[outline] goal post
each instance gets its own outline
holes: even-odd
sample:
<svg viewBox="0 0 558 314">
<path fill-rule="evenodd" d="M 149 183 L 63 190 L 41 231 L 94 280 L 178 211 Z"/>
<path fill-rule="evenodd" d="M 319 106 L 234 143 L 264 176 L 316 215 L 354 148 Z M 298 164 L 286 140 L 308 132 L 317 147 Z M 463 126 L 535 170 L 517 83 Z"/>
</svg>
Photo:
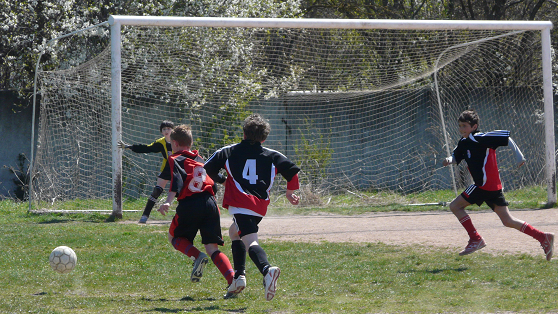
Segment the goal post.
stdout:
<svg viewBox="0 0 558 314">
<path fill-rule="evenodd" d="M 120 25 L 141 26 L 180 27 L 237 27 L 260 28 L 315 28 L 338 29 L 395 29 L 418 30 L 535 30 L 541 31 L 544 102 L 545 124 L 545 143 L 546 175 L 548 204 L 556 204 L 556 169 L 554 135 L 554 116 L 551 73 L 550 36 L 551 22 L 513 21 L 463 21 L 417 20 L 389 20 L 303 19 L 267 18 L 244 18 L 164 17 L 142 16 L 116 16 L 110 16 L 112 52 L 112 88 L 113 120 L 113 131 L 118 132 L 121 123 L 119 113 L 121 107 L 120 88 L 120 49 L 118 45 L 120 38 Z M 116 147 L 116 143 L 120 139 L 119 135 L 113 135 L 113 144 L 114 176 L 113 180 L 115 184 L 114 197 L 115 202 L 113 208 L 114 213 L 121 213 L 121 188 L 117 184 L 122 181 L 121 153 Z M 449 150 L 449 145 L 445 147 Z"/>
<path fill-rule="evenodd" d="M 530 164 L 521 170 L 515 169 L 509 153 L 502 151 L 498 156 L 504 186 L 511 191 L 531 186 L 545 186 L 549 206 L 556 203 L 556 171 L 550 35 L 551 22 L 523 21 L 460 21 L 179 17 L 129 16 L 114 15 L 109 18 L 110 46 L 93 60 L 74 69 L 42 73 L 40 81 L 46 102 L 42 141 L 35 172 L 40 187 L 34 196 L 37 200 L 58 198 L 89 197 L 86 192 L 64 196 L 65 191 L 52 191 L 54 178 L 59 175 L 72 184 L 81 184 L 100 198 L 111 198 L 113 215 L 121 217 L 123 205 L 127 200 L 148 196 L 154 183 L 160 156 L 135 154 L 118 149 L 118 141 L 146 144 L 161 136 L 157 129 L 160 122 L 167 119 L 192 125 L 197 148 L 206 159 L 215 149 L 241 139 L 241 122 L 250 112 L 260 112 L 269 120 L 273 130 L 265 145 L 284 153 L 300 165 L 303 199 L 309 206 L 346 205 L 346 197 L 360 199 L 364 205 L 380 202 L 374 193 L 385 191 L 407 194 L 420 192 L 463 188 L 468 179 L 462 166 L 443 168 L 440 163 L 457 143 L 456 119 L 461 110 L 471 108 L 480 112 L 482 130 L 509 129 Z M 49 146 L 46 120 L 55 120 L 53 116 L 61 116 L 55 123 L 63 127 L 73 122 L 88 135 L 101 135 L 94 144 L 108 151 L 108 157 L 97 151 L 95 161 L 63 159 L 61 165 L 48 164 L 56 148 Z M 67 104 L 83 104 L 83 93 L 88 93 L 89 111 L 99 115 L 78 117 Z M 99 187 L 80 183 L 83 174 L 100 183 Z M 107 181 L 98 177 L 110 172 L 110 192 L 105 190 Z M 433 199 L 423 203 L 442 203 L 449 200 Z M 78 150 L 89 151 L 82 142 L 78 141 Z M 102 134 L 111 135 L 104 143 Z M 58 144 L 76 147 L 75 143 Z"/>
</svg>

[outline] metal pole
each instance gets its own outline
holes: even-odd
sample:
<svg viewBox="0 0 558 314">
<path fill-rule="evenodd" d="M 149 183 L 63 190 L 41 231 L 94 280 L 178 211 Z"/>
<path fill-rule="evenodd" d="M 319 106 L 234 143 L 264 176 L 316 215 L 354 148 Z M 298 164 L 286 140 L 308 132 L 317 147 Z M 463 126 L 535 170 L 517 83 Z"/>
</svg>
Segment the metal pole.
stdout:
<svg viewBox="0 0 558 314">
<path fill-rule="evenodd" d="M 555 145 L 554 122 L 553 94 L 552 91 L 552 75 L 550 27 L 547 27 L 541 31 L 542 57 L 543 81 L 544 105 L 545 135 L 545 144 L 546 150 L 545 154 L 546 166 L 547 196 L 547 206 L 551 207 L 555 205 L 557 200 L 556 189 L 556 168 Z"/>
<path fill-rule="evenodd" d="M 118 143 L 121 139 L 122 124 L 121 123 L 121 24 L 117 22 L 115 23 L 109 23 L 111 26 L 111 92 L 112 96 L 111 107 L 112 141 L 111 151 L 112 149 L 113 188 L 113 207 L 112 216 L 116 218 L 122 218 L 122 151 L 117 147 Z"/>
<path fill-rule="evenodd" d="M 109 24 L 118 23 L 122 25 L 149 26 L 169 26 L 173 27 L 190 26 L 225 27 L 255 27 L 278 28 L 329 28 L 358 29 L 420 29 L 433 30 L 460 29 L 465 30 L 469 29 L 480 30 L 541 30 L 552 26 L 552 22 L 542 21 L 494 21 L 478 20 L 474 21 L 468 20 L 405 20 L 373 19 L 314 19 L 266 18 L 231 18 L 209 17 L 132 16 L 112 15 L 109 19 Z"/>
</svg>

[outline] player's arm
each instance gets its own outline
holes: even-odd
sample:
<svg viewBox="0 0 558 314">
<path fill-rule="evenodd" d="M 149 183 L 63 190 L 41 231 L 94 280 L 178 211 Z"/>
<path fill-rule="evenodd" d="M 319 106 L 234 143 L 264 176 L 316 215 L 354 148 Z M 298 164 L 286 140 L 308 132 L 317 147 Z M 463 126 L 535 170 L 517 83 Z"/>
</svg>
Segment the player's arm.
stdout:
<svg viewBox="0 0 558 314">
<path fill-rule="evenodd" d="M 129 149 L 133 146 L 131 145 L 130 145 L 121 140 L 119 140 L 117 144 L 118 148 L 123 149 Z"/>
<path fill-rule="evenodd" d="M 459 143 L 454 149 L 451 156 L 444 159 L 443 164 L 444 167 L 453 164 L 459 164 L 463 158 L 462 155 L 461 149 L 459 145 Z"/>
<path fill-rule="evenodd" d="M 518 167 L 520 167 L 525 164 L 526 160 L 523 154 L 517 145 L 510 136 L 509 139 L 508 146 L 511 148 L 515 158 L 516 162 L 518 165 Z"/>
<path fill-rule="evenodd" d="M 158 210 L 163 216 L 168 212 L 171 205 L 177 193 L 182 190 L 183 184 L 183 179 L 178 170 L 179 167 L 175 167 L 175 161 L 172 155 L 169 159 L 168 167 L 165 167 L 164 171 L 168 171 L 168 172 L 172 173 L 169 191 L 167 195 L 167 199 L 165 201 Z"/>
<path fill-rule="evenodd" d="M 158 212 L 159 212 L 164 216 L 169 211 L 170 207 L 171 206 L 176 195 L 176 192 L 168 192 L 167 197 L 164 203 L 159 207 Z"/>
<path fill-rule="evenodd" d="M 276 165 L 277 172 L 281 174 L 287 181 L 287 187 L 286 196 L 292 205 L 297 205 L 299 202 L 299 198 L 294 192 L 300 188 L 298 173 L 300 170 L 300 168 L 281 153 L 276 153 L 273 158 L 274 159 L 273 163 Z"/>
<path fill-rule="evenodd" d="M 449 157 L 444 158 L 443 165 L 444 167 L 449 165 L 452 164 L 458 164 L 454 161 L 456 160 L 453 155 Z"/>
<path fill-rule="evenodd" d="M 295 174 L 290 181 L 287 182 L 287 186 L 286 195 L 287 199 L 289 200 L 291 204 L 295 205 L 299 204 L 300 197 L 293 193 L 300 188 L 298 174 Z"/>
<path fill-rule="evenodd" d="M 142 144 L 138 144 L 130 145 L 122 141 L 119 141 L 118 146 L 119 148 L 124 149 L 129 149 L 133 151 L 135 153 L 159 153 L 164 151 L 164 148 L 162 144 L 158 142 L 154 142 L 148 145 Z"/>
<path fill-rule="evenodd" d="M 219 172 L 223 168 L 226 161 L 226 153 L 224 149 L 220 149 L 213 154 L 205 163 L 204 166 L 206 173 L 214 182 L 223 184 L 226 180 L 226 177 Z"/>
</svg>

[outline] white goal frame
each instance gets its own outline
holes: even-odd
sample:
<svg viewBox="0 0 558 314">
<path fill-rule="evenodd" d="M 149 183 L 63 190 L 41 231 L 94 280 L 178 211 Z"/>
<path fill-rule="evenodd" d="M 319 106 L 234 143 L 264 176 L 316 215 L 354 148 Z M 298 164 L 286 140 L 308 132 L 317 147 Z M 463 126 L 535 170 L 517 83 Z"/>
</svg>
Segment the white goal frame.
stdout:
<svg viewBox="0 0 558 314">
<path fill-rule="evenodd" d="M 121 91 L 121 26 L 200 27 L 235 27 L 258 28 L 303 28 L 342 29 L 391 29 L 414 30 L 528 30 L 541 32 L 543 82 L 545 137 L 545 152 L 547 195 L 547 203 L 550 207 L 556 203 L 556 169 L 553 98 L 552 92 L 551 49 L 550 31 L 553 26 L 550 21 L 499 21 L 427 20 L 376 20 L 350 19 L 298 19 L 276 18 L 233 18 L 129 16 L 112 15 L 108 21 L 111 31 L 111 86 L 112 162 L 113 202 L 112 215 L 122 217 L 122 150 L 118 148 L 117 144 L 122 138 L 121 108 L 122 104 Z M 449 156 L 449 147 L 446 148 Z"/>
</svg>

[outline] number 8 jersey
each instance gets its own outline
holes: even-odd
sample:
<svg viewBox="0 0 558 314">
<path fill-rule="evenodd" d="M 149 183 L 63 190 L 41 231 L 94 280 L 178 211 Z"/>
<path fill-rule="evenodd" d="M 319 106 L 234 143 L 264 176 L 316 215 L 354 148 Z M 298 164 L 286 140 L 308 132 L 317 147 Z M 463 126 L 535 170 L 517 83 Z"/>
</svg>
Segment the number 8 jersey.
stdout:
<svg viewBox="0 0 558 314">
<path fill-rule="evenodd" d="M 285 156 L 277 151 L 262 147 L 261 143 L 248 140 L 244 140 L 240 143 L 224 147 L 215 152 L 207 161 L 204 166 L 209 176 L 214 180 L 220 183 L 225 182 L 225 191 L 223 199 L 223 207 L 228 208 L 230 206 L 247 209 L 261 216 L 265 216 L 270 201 L 269 194 L 274 182 L 276 174 L 281 174 L 288 182 L 287 189 L 294 190 L 299 189 L 298 176 L 299 168 Z M 219 171 L 224 168 L 227 172 L 227 178 L 220 176 Z"/>
<path fill-rule="evenodd" d="M 171 175 L 172 173 L 170 191 L 177 193 L 177 199 L 180 200 L 198 193 L 207 192 L 214 196 L 213 186 L 215 182 L 208 176 L 207 176 L 204 168 L 203 159 L 198 155 L 197 151 L 180 151 L 168 157 Z"/>
</svg>

